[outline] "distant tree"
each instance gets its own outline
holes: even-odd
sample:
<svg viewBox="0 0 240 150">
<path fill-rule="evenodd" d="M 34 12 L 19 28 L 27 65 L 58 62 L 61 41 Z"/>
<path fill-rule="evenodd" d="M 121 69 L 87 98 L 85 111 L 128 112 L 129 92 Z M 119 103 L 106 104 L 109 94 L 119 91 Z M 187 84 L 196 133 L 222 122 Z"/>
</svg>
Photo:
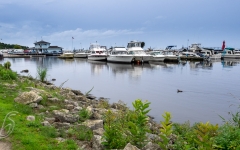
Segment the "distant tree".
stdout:
<svg viewBox="0 0 240 150">
<path fill-rule="evenodd" d="M 23 46 L 16 44 L 10 44 L 0 43 L 0 49 L 28 49 L 28 47 L 27 46 Z"/>
<path fill-rule="evenodd" d="M 13 48 L 16 49 L 22 49 L 22 47 L 21 46 L 16 44 L 16 46 L 15 44 Z"/>
</svg>

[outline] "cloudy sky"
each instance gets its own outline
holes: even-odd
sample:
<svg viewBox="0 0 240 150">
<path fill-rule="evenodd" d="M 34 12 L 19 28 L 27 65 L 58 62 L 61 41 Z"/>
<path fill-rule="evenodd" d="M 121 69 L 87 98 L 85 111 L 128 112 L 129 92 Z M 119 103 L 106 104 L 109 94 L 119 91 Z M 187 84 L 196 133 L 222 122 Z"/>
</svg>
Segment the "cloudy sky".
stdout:
<svg viewBox="0 0 240 150">
<path fill-rule="evenodd" d="M 129 41 L 133 40 L 144 41 L 146 44 L 145 48 L 164 48 L 169 45 L 177 45 L 178 48 L 189 45 L 192 43 L 200 43 L 206 47 L 221 47 L 223 39 L 226 41 L 226 46 L 240 48 L 240 0 L 66 0 L 0 0 L 0 36 L 1 42 L 13 44 L 18 44 L 33 47 L 33 43 L 42 39 L 51 43 L 52 46 L 59 46 L 64 48 L 64 50 L 69 50 L 89 47 L 90 43 L 97 42 L 108 47 L 113 46 L 126 46 Z"/>
</svg>

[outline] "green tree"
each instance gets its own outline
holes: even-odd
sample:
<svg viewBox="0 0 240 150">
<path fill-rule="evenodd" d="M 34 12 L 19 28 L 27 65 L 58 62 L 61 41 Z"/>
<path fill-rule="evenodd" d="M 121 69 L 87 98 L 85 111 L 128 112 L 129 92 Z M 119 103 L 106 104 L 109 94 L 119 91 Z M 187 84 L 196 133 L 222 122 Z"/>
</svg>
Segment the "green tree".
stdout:
<svg viewBox="0 0 240 150">
<path fill-rule="evenodd" d="M 16 46 L 15 44 L 13 48 L 16 49 L 22 49 L 22 47 L 21 46 L 16 44 Z"/>
</svg>

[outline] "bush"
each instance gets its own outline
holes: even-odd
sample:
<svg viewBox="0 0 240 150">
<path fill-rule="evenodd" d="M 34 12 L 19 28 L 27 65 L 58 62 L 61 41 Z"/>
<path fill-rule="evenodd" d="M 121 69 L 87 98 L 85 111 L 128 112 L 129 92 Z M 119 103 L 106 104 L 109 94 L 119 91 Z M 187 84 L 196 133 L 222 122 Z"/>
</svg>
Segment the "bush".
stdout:
<svg viewBox="0 0 240 150">
<path fill-rule="evenodd" d="M 6 69 L 10 69 L 11 65 L 11 64 L 8 60 L 5 64 L 4 62 L 4 66 Z"/>
<path fill-rule="evenodd" d="M 5 80 L 15 80 L 17 77 L 17 73 L 10 70 L 11 69 L 7 69 L 4 67 L 0 67 L 0 79 Z"/>
<path fill-rule="evenodd" d="M 91 117 L 90 116 L 90 115 L 87 109 L 85 108 L 84 108 L 80 110 L 79 113 L 79 121 L 83 122 Z"/>
<path fill-rule="evenodd" d="M 240 149 L 240 128 L 232 126 L 228 124 L 226 124 L 221 127 L 220 127 L 218 131 L 218 135 L 214 138 L 215 148 L 224 149 Z"/>
<path fill-rule="evenodd" d="M 105 131 L 103 135 L 103 145 L 110 149 L 120 149 L 124 148 L 126 144 L 130 142 L 131 144 L 135 145 L 140 148 L 142 148 L 146 143 L 146 134 L 149 130 L 148 125 L 147 127 L 148 120 L 147 113 L 151 110 L 147 108 L 149 108 L 150 102 L 137 99 L 132 104 L 134 108 L 133 112 L 127 109 L 119 110 L 119 111 L 115 113 L 110 110 L 107 111 L 104 116 L 104 129 Z"/>
</svg>

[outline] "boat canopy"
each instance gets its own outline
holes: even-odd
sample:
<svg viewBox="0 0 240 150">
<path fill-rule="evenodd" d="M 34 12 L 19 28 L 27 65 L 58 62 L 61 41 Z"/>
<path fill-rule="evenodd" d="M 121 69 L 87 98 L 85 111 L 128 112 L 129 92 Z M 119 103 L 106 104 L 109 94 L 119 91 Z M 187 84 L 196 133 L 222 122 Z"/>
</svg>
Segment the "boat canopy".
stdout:
<svg viewBox="0 0 240 150">
<path fill-rule="evenodd" d="M 224 49 L 228 50 L 236 50 L 234 48 L 228 47 Z"/>
<path fill-rule="evenodd" d="M 177 45 L 170 45 L 166 47 L 166 50 L 170 50 L 174 47 L 177 47 Z"/>
</svg>

